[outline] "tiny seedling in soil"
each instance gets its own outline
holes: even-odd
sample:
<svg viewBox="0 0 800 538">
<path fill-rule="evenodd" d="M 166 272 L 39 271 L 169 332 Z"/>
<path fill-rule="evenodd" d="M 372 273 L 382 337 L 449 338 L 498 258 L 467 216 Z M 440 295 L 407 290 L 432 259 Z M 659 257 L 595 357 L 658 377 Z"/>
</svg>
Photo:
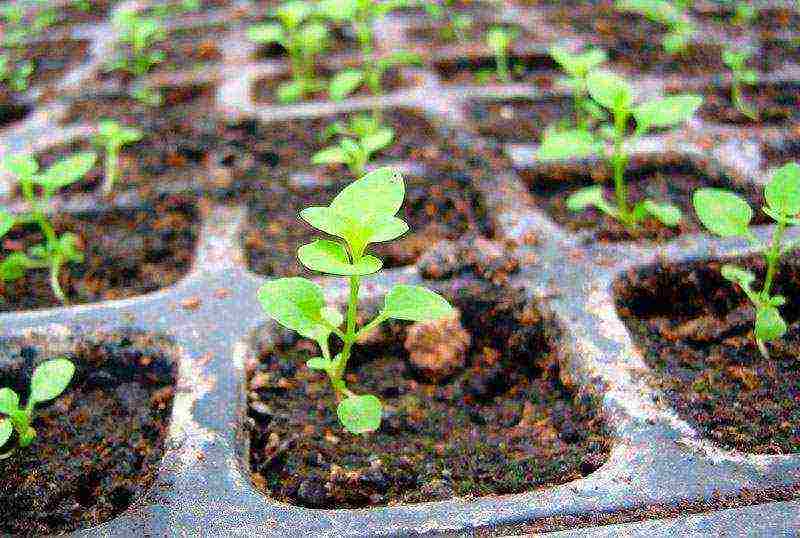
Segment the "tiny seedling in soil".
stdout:
<svg viewBox="0 0 800 538">
<path fill-rule="evenodd" d="M 166 58 L 163 51 L 153 48 L 167 37 L 163 24 L 156 17 L 146 17 L 132 10 L 124 10 L 115 14 L 112 22 L 114 30 L 119 34 L 119 41 L 130 49 L 122 52 L 111 60 L 107 67 L 108 71 L 117 70 L 122 70 L 136 77 L 144 76 L 156 65 L 160 63 Z"/>
<path fill-rule="evenodd" d="M 667 0 L 616 0 L 615 5 L 616 9 L 625 12 L 634 12 L 642 15 L 653 22 L 666 26 L 668 30 L 662 41 L 662 46 L 667 53 L 673 55 L 682 53 L 687 49 L 693 38 L 696 31 L 695 26 L 688 14 L 689 2 L 671 2 Z"/>
<path fill-rule="evenodd" d="M 766 206 L 761 210 L 777 222 L 770 244 L 764 245 L 758 240 L 750 227 L 753 211 L 747 202 L 738 195 L 722 189 L 706 188 L 697 190 L 693 196 L 695 210 L 702 224 L 711 232 L 722 237 L 744 237 L 760 252 L 764 253 L 767 264 L 767 272 L 762 289 L 758 292 L 752 288 L 757 277 L 751 272 L 738 266 L 727 264 L 722 267 L 721 272 L 723 277 L 741 287 L 754 306 L 756 313 L 754 336 L 760 351 L 767 358 L 768 353 L 765 343 L 782 338 L 788 328 L 778 309 L 787 302 L 784 296 L 771 294 L 780 259 L 800 246 L 800 241 L 783 242 L 787 227 L 800 224 L 800 166 L 794 161 L 775 171 L 765 190 Z"/>
<path fill-rule="evenodd" d="M 80 180 L 94 166 L 97 155 L 91 152 L 83 152 L 60 160 L 43 172 L 39 172 L 39 166 L 35 159 L 28 155 L 11 155 L 4 160 L 3 168 L 16 177 L 28 207 L 26 212 L 16 215 L 0 209 L 0 239 L 4 236 L 16 225 L 35 225 L 39 227 L 44 237 L 44 243 L 32 246 L 27 252 L 13 252 L 0 263 L 0 278 L 4 281 L 13 281 L 22 278 L 27 270 L 40 269 L 50 269 L 50 288 L 61 303 L 68 304 L 68 300 L 60 285 L 59 274 L 62 266 L 68 263 L 82 263 L 83 257 L 76 234 L 66 233 L 58 236 L 45 211 L 46 205 L 58 190 Z"/>
<path fill-rule="evenodd" d="M 316 76 L 316 65 L 317 57 L 329 48 L 329 33 L 327 28 L 322 22 L 311 20 L 315 13 L 315 6 L 310 2 L 296 0 L 281 4 L 275 11 L 274 15 L 279 22 L 254 25 L 249 28 L 247 34 L 250 40 L 260 44 L 269 45 L 274 43 L 279 45 L 287 51 L 292 74 L 292 81 L 281 84 L 277 90 L 277 99 L 284 104 L 302 100 L 308 95 L 325 89 L 327 84 Z"/>
<path fill-rule="evenodd" d="M 610 72 L 598 69 L 590 72 L 586 81 L 589 94 L 596 103 L 608 111 L 613 119 L 613 124 L 600 126 L 601 139 L 591 132 L 579 129 L 563 131 L 550 129 L 546 132 L 537 154 L 540 160 L 551 160 L 573 158 L 583 158 L 598 154 L 605 146 L 603 138 L 611 142 L 612 148 L 608 158 L 613 168 L 615 203 L 608 202 L 604 197 L 602 186 L 597 185 L 581 189 L 568 197 L 567 205 L 570 210 L 582 211 L 589 207 L 594 207 L 621 222 L 633 231 L 648 217 L 653 217 L 666 226 L 676 227 L 681 219 L 681 211 L 673 205 L 648 199 L 641 201 L 630 207 L 625 179 L 625 172 L 629 159 L 626 146 L 653 129 L 676 126 L 690 120 L 703 101 L 700 96 L 685 94 L 656 99 L 635 105 L 633 88 L 622 78 Z M 630 137 L 626 135 L 628 122 L 632 116 L 637 125 L 634 134 Z"/>
<path fill-rule="evenodd" d="M 21 408 L 19 395 L 10 388 L 0 388 L 0 415 L 5 415 L 5 418 L 0 418 L 0 449 L 7 444 L 16 430 L 18 438 L 17 443 L 20 448 L 28 447 L 34 440 L 37 432 L 31 426 L 34 416 L 34 409 L 35 405 L 55 399 L 64 392 L 72 378 L 75 370 L 74 364 L 66 358 L 59 358 L 44 362 L 35 369 L 32 375 L 28 400 L 25 406 Z M 13 449 L 0 454 L 0 459 L 7 458 L 13 453 Z"/>
<path fill-rule="evenodd" d="M 509 49 L 514 40 L 518 38 L 519 34 L 518 30 L 500 26 L 494 26 L 487 32 L 486 39 L 487 45 L 494 55 L 496 67 L 496 74 L 499 81 L 507 83 L 511 81 L 511 76 L 509 56 Z"/>
<path fill-rule="evenodd" d="M 33 61 L 27 60 L 16 63 L 11 59 L 9 55 L 4 54 L 0 56 L 0 82 L 7 83 L 10 89 L 17 92 L 21 92 L 29 88 L 29 81 L 34 71 Z"/>
<path fill-rule="evenodd" d="M 573 54 L 563 47 L 559 46 L 552 46 L 549 51 L 550 56 L 561 68 L 567 74 L 566 83 L 573 92 L 575 119 L 575 128 L 582 130 L 588 130 L 591 119 L 599 121 L 605 120 L 606 116 L 602 109 L 594 102 L 589 99 L 586 80 L 589 73 L 607 61 L 607 55 L 604 51 L 597 49 L 590 50 L 586 52 Z"/>
<path fill-rule="evenodd" d="M 383 307 L 375 318 L 357 329 L 359 287 L 362 277 L 376 273 L 382 268 L 381 260 L 365 252 L 370 244 L 396 239 L 408 231 L 408 225 L 396 216 L 404 200 L 405 189 L 402 177 L 391 168 L 381 168 L 350 184 L 341 191 L 327 207 L 310 207 L 300 212 L 300 217 L 315 228 L 339 240 L 319 239 L 298 249 L 298 260 L 313 271 L 350 278 L 350 291 L 346 317 L 326 303 L 322 288 L 310 280 L 294 277 L 270 281 L 259 290 L 258 297 L 267 315 L 283 326 L 317 342 L 323 355 L 307 361 L 308 368 L 325 371 L 338 398 L 337 414 L 344 428 L 354 434 L 372 432 L 380 427 L 383 405 L 375 395 L 354 393 L 345 384 L 344 375 L 353 344 L 388 319 L 415 321 L 433 320 L 454 315 L 454 310 L 443 297 L 420 286 L 396 285 L 385 297 Z M 329 343 L 331 333 L 342 341 L 342 350 L 332 358 Z"/>
<path fill-rule="evenodd" d="M 758 121 L 758 111 L 752 106 L 746 102 L 743 96 L 742 89 L 742 85 L 755 85 L 758 81 L 758 75 L 756 71 L 747 67 L 746 63 L 752 56 L 752 51 L 745 49 L 739 51 L 735 51 L 731 49 L 725 49 L 722 54 L 723 63 L 731 70 L 731 100 L 737 110 L 747 117 L 754 121 Z"/>
<path fill-rule="evenodd" d="M 102 192 L 107 195 L 111 193 L 113 188 L 119 177 L 119 157 L 120 149 L 124 146 L 140 140 L 143 135 L 140 130 L 133 128 L 125 127 L 113 120 L 101 120 L 98 125 L 97 133 L 94 139 L 95 145 L 101 148 L 105 151 L 105 169 L 104 180 L 102 186 Z"/>
<path fill-rule="evenodd" d="M 22 47 L 26 42 L 35 38 L 58 21 L 58 13 L 55 7 L 45 5 L 39 2 L 28 3 L 24 2 L 7 2 L 0 10 L 0 17 L 3 21 L 3 31 L 0 41 L 3 47 L 14 48 Z"/>
<path fill-rule="evenodd" d="M 394 138 L 394 130 L 388 127 L 382 126 L 373 116 L 365 115 L 355 115 L 346 126 L 340 122 L 333 123 L 326 131 L 324 139 L 337 135 L 343 136 L 338 144 L 325 148 L 312 156 L 312 164 L 345 164 L 357 179 L 365 173 L 367 164 L 375 153 L 389 146 Z"/>
<path fill-rule="evenodd" d="M 423 8 L 433 20 L 444 23 L 440 29 L 439 34 L 444 41 L 466 41 L 468 38 L 467 32 L 473 25 L 474 21 L 472 16 L 466 13 L 459 13 L 455 8 L 453 0 L 431 0 L 423 2 Z"/>
</svg>

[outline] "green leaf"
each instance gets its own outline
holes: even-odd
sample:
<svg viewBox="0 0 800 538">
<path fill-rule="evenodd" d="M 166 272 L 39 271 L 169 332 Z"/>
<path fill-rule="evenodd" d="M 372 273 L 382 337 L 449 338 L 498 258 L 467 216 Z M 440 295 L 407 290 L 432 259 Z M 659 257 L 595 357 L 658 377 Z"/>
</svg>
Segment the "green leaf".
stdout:
<svg viewBox="0 0 800 538">
<path fill-rule="evenodd" d="M 31 380 L 31 390 L 30 399 L 36 403 L 48 401 L 58 397 L 67 387 L 70 382 L 75 371 L 75 367 L 73 363 L 67 359 L 62 358 L 45 361 L 34 370 Z"/>
<path fill-rule="evenodd" d="M 579 212 L 591 207 L 595 207 L 605 213 L 615 218 L 619 218 L 619 212 L 605 200 L 602 186 L 596 185 L 581 189 L 570 195 L 566 201 L 567 208 L 573 211 Z"/>
<path fill-rule="evenodd" d="M 680 209 L 674 205 L 665 203 L 658 203 L 652 200 L 645 200 L 642 205 L 642 206 L 647 212 L 658 220 L 664 225 L 672 227 L 678 226 L 681 220 L 682 216 Z"/>
<path fill-rule="evenodd" d="M 566 73 L 573 77 L 579 78 L 583 78 L 594 68 L 607 61 L 607 55 L 603 50 L 597 49 L 593 49 L 583 53 L 573 54 L 567 49 L 561 46 L 552 46 L 549 50 L 550 55 Z"/>
<path fill-rule="evenodd" d="M 572 130 L 560 131 L 548 130 L 545 134 L 536 154 L 537 158 L 544 161 L 549 160 L 562 160 L 572 158 L 585 158 L 591 156 L 596 155 L 602 146 L 590 132 L 583 130 Z"/>
<path fill-rule="evenodd" d="M 266 283 L 258 290 L 258 298 L 266 314 L 281 325 L 306 337 L 315 339 L 319 336 L 322 325 L 322 310 L 325 306 L 322 289 L 316 284 L 306 279 L 297 277 L 290 277 L 273 280 Z"/>
<path fill-rule="evenodd" d="M 370 222 L 370 228 L 371 234 L 368 240 L 369 243 L 374 243 L 388 241 L 392 240 L 406 233 L 409 229 L 408 224 L 404 221 L 394 216 L 387 215 L 374 218 Z"/>
<path fill-rule="evenodd" d="M 11 437 L 13 432 L 13 425 L 10 419 L 2 419 L 0 422 L 0 447 L 6 444 Z"/>
<path fill-rule="evenodd" d="M 17 177 L 19 179 L 26 179 L 31 177 L 39 170 L 39 166 L 35 159 L 30 154 L 12 154 L 3 159 L 2 166 L 5 170 Z"/>
<path fill-rule="evenodd" d="M 787 332 L 787 326 L 776 307 L 767 306 L 758 309 L 756 314 L 755 329 L 755 335 L 757 339 L 766 342 L 779 339 Z"/>
<path fill-rule="evenodd" d="M 693 199 L 694 208 L 700 221 L 711 232 L 723 237 L 730 237 L 747 235 L 750 222 L 753 215 L 752 209 L 744 199 L 734 193 L 724 190 L 712 188 L 702 188 L 694 192 Z"/>
<path fill-rule="evenodd" d="M 0 239 L 4 236 L 15 226 L 16 220 L 14 216 L 4 210 L 0 209 Z"/>
<path fill-rule="evenodd" d="M 312 370 L 320 370 L 327 371 L 332 365 L 332 361 L 328 359 L 321 357 L 316 357 L 309 359 L 306 363 L 307 367 Z"/>
<path fill-rule="evenodd" d="M 394 133 L 393 129 L 387 128 L 383 128 L 372 134 L 364 137 L 359 141 L 366 152 L 371 154 L 385 148 L 391 144 L 394 137 Z"/>
<path fill-rule="evenodd" d="M 122 146 L 140 140 L 144 134 L 139 129 L 121 126 L 121 124 L 114 120 L 105 119 L 100 121 L 98 124 L 97 136 L 101 145 L 110 143 L 115 146 Z"/>
<path fill-rule="evenodd" d="M 324 307 L 321 312 L 322 318 L 327 321 L 331 326 L 337 327 L 341 326 L 344 320 L 343 316 L 337 309 L 329 307 Z"/>
<path fill-rule="evenodd" d="M 312 243 L 300 247 L 298 251 L 298 258 L 303 265 L 312 270 L 325 273 L 343 276 L 366 275 L 374 273 L 381 269 L 383 263 L 378 258 L 368 255 L 364 256 L 355 264 L 351 263 L 346 248 L 338 242 L 327 240 L 317 240 Z"/>
<path fill-rule="evenodd" d="M 746 290 L 750 290 L 752 284 L 755 280 L 755 275 L 751 272 L 741 267 L 730 264 L 726 264 L 721 267 L 721 275 L 727 280 L 738 284 Z"/>
<path fill-rule="evenodd" d="M 379 399 L 373 395 L 367 394 L 365 395 L 353 395 L 341 401 L 337 407 L 337 414 L 341 423 L 347 431 L 356 434 L 361 434 L 375 431 L 380 427 L 382 412 L 382 405 Z"/>
<path fill-rule="evenodd" d="M 275 11 L 275 15 L 289 28 L 295 28 L 312 15 L 314 8 L 312 4 L 303 0 L 290 0 L 279 5 Z"/>
<path fill-rule="evenodd" d="M 587 87 L 590 94 L 593 99 L 606 108 L 615 111 L 620 111 L 629 110 L 632 103 L 634 95 L 632 87 L 621 77 L 608 71 L 599 69 L 589 73 L 587 77 Z"/>
<path fill-rule="evenodd" d="M 365 75 L 363 71 L 354 69 L 349 69 L 337 73 L 331 80 L 329 86 L 329 94 L 331 99 L 335 101 L 341 101 L 352 93 L 361 85 L 364 80 Z"/>
<path fill-rule="evenodd" d="M 6 282 L 9 282 L 17 280 L 23 277 L 31 262 L 30 258 L 22 252 L 13 252 L 6 257 L 0 264 L 0 279 Z"/>
<path fill-rule="evenodd" d="M 297 102 L 301 100 L 305 93 L 305 82 L 298 80 L 294 81 L 286 82 L 280 84 L 276 90 L 276 98 L 280 103 L 287 104 Z"/>
<path fill-rule="evenodd" d="M 646 102 L 636 107 L 633 112 L 638 125 L 646 127 L 669 127 L 683 123 L 691 119 L 703 102 L 703 98 L 697 95 L 691 95 L 687 94 L 667 97 Z"/>
<path fill-rule="evenodd" d="M 773 175 L 770 181 L 765 188 L 765 196 L 768 206 L 780 215 L 790 217 L 797 215 L 800 211 L 800 165 L 795 162 L 791 162 L 776 170 Z"/>
<path fill-rule="evenodd" d="M 443 297 L 421 286 L 403 285 L 395 285 L 385 297 L 384 307 L 380 314 L 384 317 L 411 321 L 421 321 L 434 320 L 454 315 L 454 309 Z"/>
<path fill-rule="evenodd" d="M 82 152 L 63 159 L 54 164 L 42 173 L 34 177 L 35 182 L 41 185 L 47 192 L 52 193 L 79 180 L 87 174 L 93 167 L 97 159 L 96 153 L 92 152 Z"/>
<path fill-rule="evenodd" d="M 2 388 L 0 391 L 0 413 L 7 415 L 10 415 L 19 409 L 19 397 L 16 392 L 9 388 Z"/>
<path fill-rule="evenodd" d="M 359 0 L 321 0 L 318 4 L 318 8 L 324 16 L 335 21 L 344 21 L 352 19 L 358 11 L 359 4 Z"/>
<path fill-rule="evenodd" d="M 311 161 L 313 165 L 332 164 L 347 164 L 350 160 L 349 155 L 344 149 L 339 146 L 331 146 L 318 152 L 313 155 Z"/>
<path fill-rule="evenodd" d="M 330 207 L 340 214 L 356 216 L 363 221 L 371 220 L 374 216 L 396 215 L 402 205 L 405 194 L 404 182 L 401 174 L 391 167 L 383 167 L 368 174 L 345 187 L 333 200 Z"/>
</svg>

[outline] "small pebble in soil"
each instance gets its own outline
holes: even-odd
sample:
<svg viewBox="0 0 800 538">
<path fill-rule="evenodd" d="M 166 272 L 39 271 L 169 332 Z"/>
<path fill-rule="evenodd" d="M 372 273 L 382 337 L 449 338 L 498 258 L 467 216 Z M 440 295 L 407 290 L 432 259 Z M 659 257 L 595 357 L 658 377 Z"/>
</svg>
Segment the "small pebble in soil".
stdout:
<svg viewBox="0 0 800 538">
<path fill-rule="evenodd" d="M 409 361 L 416 371 L 420 373 L 426 381 L 435 383 L 448 377 L 464 367 L 467 351 L 471 342 L 470 334 L 463 328 L 458 317 L 454 317 L 416 323 L 409 327 L 404 344 L 405 349 L 409 352 Z"/>
</svg>

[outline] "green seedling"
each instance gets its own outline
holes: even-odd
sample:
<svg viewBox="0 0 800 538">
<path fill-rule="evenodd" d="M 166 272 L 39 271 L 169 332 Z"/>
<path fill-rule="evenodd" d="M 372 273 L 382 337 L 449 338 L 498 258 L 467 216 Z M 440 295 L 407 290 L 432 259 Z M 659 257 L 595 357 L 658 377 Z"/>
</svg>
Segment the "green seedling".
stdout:
<svg viewBox="0 0 800 538">
<path fill-rule="evenodd" d="M 20 399 L 18 394 L 10 388 L 0 388 L 0 415 L 5 415 L 5 418 L 0 418 L 0 448 L 8 444 L 14 432 L 17 432 L 18 439 L 17 443 L 19 448 L 29 447 L 37 435 L 35 429 L 31 426 L 34 416 L 34 409 L 36 405 L 55 399 L 65 391 L 74 374 L 75 368 L 74 364 L 66 358 L 59 358 L 44 362 L 35 369 L 32 375 L 28 400 L 24 407 L 20 406 Z M 9 457 L 15 449 L 0 454 L 0 459 Z"/>
<path fill-rule="evenodd" d="M 160 18 L 175 17 L 186 14 L 199 12 L 202 6 L 201 0 L 182 0 L 178 2 L 166 2 L 154 5 L 149 9 L 149 14 L 156 17 Z"/>
<path fill-rule="evenodd" d="M 115 14 L 112 22 L 115 30 L 119 35 L 119 41 L 131 49 L 115 57 L 107 67 L 108 70 L 122 70 L 138 77 L 145 75 L 156 65 L 162 62 L 165 58 L 165 52 L 153 48 L 166 38 L 166 32 L 163 25 L 157 17 L 145 17 L 133 10 L 124 10 Z"/>
<path fill-rule="evenodd" d="M 27 42 L 39 35 L 58 21 L 58 11 L 52 6 L 37 3 L 11 2 L 0 8 L 0 16 L 5 24 L 0 42 L 5 47 L 16 48 L 21 47 Z"/>
<path fill-rule="evenodd" d="M 249 40 L 262 44 L 277 43 L 287 51 L 292 73 L 292 81 L 282 84 L 277 91 L 277 99 L 284 104 L 301 100 L 308 95 L 326 88 L 327 84 L 316 76 L 317 57 L 328 49 L 330 42 L 328 29 L 322 22 L 310 20 L 316 12 L 313 3 L 300 0 L 294 0 L 280 5 L 275 11 L 275 15 L 279 22 L 254 25 L 248 29 Z"/>
<path fill-rule="evenodd" d="M 621 77 L 605 70 L 593 70 L 586 79 L 589 94 L 596 103 L 608 111 L 613 120 L 612 125 L 605 125 L 600 128 L 602 139 L 587 131 L 578 129 L 565 131 L 548 130 L 538 151 L 538 158 L 544 160 L 588 157 L 600 153 L 608 140 L 612 147 L 608 159 L 613 168 L 615 203 L 608 202 L 604 197 L 602 186 L 597 185 L 581 189 L 568 197 L 567 206 L 574 211 L 582 211 L 590 207 L 594 207 L 635 230 L 639 224 L 651 216 L 667 226 L 676 227 L 681 219 L 681 211 L 673 205 L 648 199 L 639 202 L 631 208 L 628 199 L 625 172 L 629 158 L 625 147 L 654 128 L 673 127 L 689 121 L 702 103 L 702 97 L 694 95 L 677 95 L 652 100 L 636 105 L 633 88 Z M 631 117 L 635 118 L 636 128 L 633 136 L 627 136 L 628 123 Z"/>
<path fill-rule="evenodd" d="M 21 279 L 27 270 L 40 269 L 50 269 L 50 285 L 54 294 L 61 303 L 68 304 L 68 300 L 60 285 L 59 276 L 61 268 L 68 263 L 82 263 L 83 255 L 79 248 L 77 236 L 71 233 L 57 234 L 45 211 L 45 207 L 58 190 L 76 182 L 86 175 L 96 162 L 96 153 L 86 152 L 64 158 L 41 172 L 35 159 L 29 155 L 11 155 L 4 160 L 2 165 L 5 170 L 15 176 L 20 185 L 22 194 L 28 205 L 27 211 L 17 216 L 0 209 L 0 239 L 4 236 L 16 225 L 35 225 L 39 227 L 44 237 L 44 243 L 32 246 L 27 253 L 15 252 L 6 257 L 0 264 L 0 279 L 7 282 Z"/>
<path fill-rule="evenodd" d="M 319 239 L 300 248 L 298 254 L 299 261 L 312 271 L 349 278 L 350 288 L 346 317 L 326 303 L 322 288 L 312 281 L 302 278 L 284 278 L 268 282 L 258 291 L 258 297 L 267 315 L 283 326 L 317 342 L 322 356 L 309 359 L 307 367 L 327 373 L 338 400 L 337 415 L 344 428 L 355 435 L 378 430 L 381 422 L 382 404 L 376 396 L 369 394 L 357 394 L 346 386 L 344 375 L 353 345 L 362 337 L 389 319 L 416 321 L 434 320 L 453 315 L 454 311 L 444 298 L 420 286 L 396 285 L 385 295 L 383 307 L 376 317 L 361 327 L 357 327 L 359 290 L 362 277 L 379 272 L 382 267 L 381 260 L 366 252 L 370 244 L 396 239 L 408 231 L 408 225 L 396 216 L 403 202 L 405 189 L 402 177 L 390 168 L 382 168 L 346 186 L 327 207 L 310 207 L 300 212 L 300 217 L 315 228 L 337 239 Z M 328 343 L 332 333 L 343 343 L 341 352 L 332 357 Z"/>
<path fill-rule="evenodd" d="M 615 9 L 625 12 L 632 12 L 640 14 L 652 21 L 667 27 L 668 31 L 662 41 L 663 47 L 668 54 L 679 54 L 686 50 L 694 37 L 696 29 L 687 11 L 691 7 L 690 2 L 670 2 L 666 0 L 616 0 Z"/>
<path fill-rule="evenodd" d="M 119 157 L 120 149 L 124 146 L 141 140 L 143 134 L 140 130 L 133 128 L 125 127 L 113 120 L 103 120 L 99 122 L 97 134 L 94 139 L 94 143 L 105 151 L 105 169 L 104 180 L 102 186 L 102 192 L 107 195 L 111 193 L 115 184 L 118 180 L 119 176 Z"/>
<path fill-rule="evenodd" d="M 509 56 L 509 50 L 512 43 L 519 35 L 518 30 L 500 26 L 494 26 L 487 32 L 486 41 L 495 58 L 497 78 L 501 81 L 506 83 L 511 81 L 511 76 Z"/>
<path fill-rule="evenodd" d="M 375 153 L 389 146 L 394 138 L 394 130 L 388 127 L 383 126 L 371 116 L 365 115 L 357 115 L 352 118 L 347 126 L 338 121 L 327 130 L 325 139 L 328 139 L 335 135 L 341 135 L 341 139 L 337 145 L 328 147 L 316 153 L 312 158 L 312 164 L 346 164 L 355 177 L 360 177 L 365 173 L 367 164 Z"/>
<path fill-rule="evenodd" d="M 20 92 L 28 89 L 31 77 L 34 71 L 34 66 L 32 62 L 28 60 L 15 65 L 12 63 L 8 55 L 0 55 L 0 82 L 7 83 L 13 91 Z"/>
<path fill-rule="evenodd" d="M 455 2 L 452 0 L 430 0 L 423 2 L 423 7 L 429 16 L 436 21 L 444 23 L 440 30 L 440 37 L 445 41 L 465 41 L 469 40 L 468 31 L 473 27 L 474 19 L 469 13 L 460 13 L 455 8 Z"/>
<path fill-rule="evenodd" d="M 751 272 L 738 266 L 727 264 L 722 267 L 721 272 L 723 277 L 741 287 L 755 308 L 756 312 L 754 335 L 758 347 L 764 358 L 769 356 L 765 343 L 781 339 L 786 332 L 787 326 L 778 309 L 786 302 L 785 297 L 772 294 L 772 288 L 777 272 L 780 258 L 800 247 L 800 240 L 783 242 L 787 227 L 800 224 L 800 166 L 794 161 L 775 171 L 765 189 L 766 206 L 761 209 L 777 223 L 769 245 L 763 245 L 749 227 L 754 213 L 747 201 L 733 193 L 722 189 L 706 188 L 697 190 L 693 196 L 694 207 L 700 221 L 710 232 L 723 237 L 744 237 L 760 252 L 764 253 L 767 264 L 767 271 L 762 290 L 752 289 L 757 277 Z"/>
<path fill-rule="evenodd" d="M 568 76 L 566 83 L 571 89 L 573 93 L 575 120 L 575 127 L 580 130 L 588 130 L 591 120 L 601 121 L 606 119 L 606 115 L 600 107 L 589 98 L 586 79 L 589 73 L 607 61 L 607 55 L 603 50 L 593 49 L 586 52 L 573 54 L 563 47 L 559 46 L 554 46 L 549 49 L 549 54 Z"/>
<path fill-rule="evenodd" d="M 743 97 L 742 85 L 755 85 L 758 81 L 758 75 L 756 71 L 747 67 L 747 62 L 752 56 L 752 51 L 745 49 L 739 51 L 735 51 L 731 49 L 725 49 L 722 54 L 723 63 L 731 70 L 731 100 L 737 110 L 747 117 L 754 121 L 758 121 L 758 112 L 754 107 L 747 103 Z"/>
</svg>

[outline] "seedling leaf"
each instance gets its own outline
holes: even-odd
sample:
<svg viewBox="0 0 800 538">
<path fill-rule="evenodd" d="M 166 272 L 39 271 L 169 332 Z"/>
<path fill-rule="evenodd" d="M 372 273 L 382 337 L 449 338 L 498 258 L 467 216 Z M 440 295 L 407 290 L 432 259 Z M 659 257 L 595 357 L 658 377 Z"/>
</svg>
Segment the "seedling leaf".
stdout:
<svg viewBox="0 0 800 538">
<path fill-rule="evenodd" d="M 597 154 L 601 146 L 596 139 L 590 132 L 583 130 L 554 131 L 550 130 L 544 136 L 542 142 L 537 151 L 537 158 L 541 160 L 560 160 L 572 158 L 585 158 Z"/>
<path fill-rule="evenodd" d="M 669 127 L 683 123 L 691 119 L 702 103 L 703 98 L 697 95 L 688 95 L 677 95 L 649 101 L 638 106 L 634 109 L 633 113 L 638 124 L 648 127 Z"/>
<path fill-rule="evenodd" d="M 723 237 L 743 236 L 747 235 L 749 225 L 753 215 L 752 210 L 746 201 L 737 195 L 725 190 L 710 188 L 696 190 L 693 196 L 693 203 L 698 217 L 704 226 L 712 232 Z"/>
<path fill-rule="evenodd" d="M 258 297 L 266 314 L 281 325 L 302 335 L 314 339 L 318 337 L 322 317 L 321 310 L 325 307 L 323 292 L 318 285 L 306 279 L 297 277 L 290 277 L 269 281 L 261 287 L 258 293 Z"/>
<path fill-rule="evenodd" d="M 97 159 L 96 153 L 92 152 L 83 152 L 71 156 L 58 161 L 42 173 L 34 177 L 36 183 L 40 184 L 47 192 L 52 193 L 61 188 L 69 185 L 79 180 L 91 170 Z"/>
<path fill-rule="evenodd" d="M 11 214 L 4 210 L 0 209 L 0 238 L 1 238 L 12 229 L 15 224 L 16 220 Z"/>
<path fill-rule="evenodd" d="M 312 164 L 318 165 L 325 164 L 346 164 L 349 160 L 348 156 L 345 150 L 339 146 L 332 146 L 321 150 L 313 155 L 311 160 Z"/>
<path fill-rule="evenodd" d="M 383 317 L 412 321 L 423 321 L 434 320 L 453 315 L 454 311 L 452 307 L 443 297 L 421 286 L 403 285 L 396 285 L 386 296 L 382 313 Z"/>
<path fill-rule="evenodd" d="M 674 205 L 666 203 L 659 203 L 652 200 L 645 200 L 642 205 L 645 211 L 667 226 L 674 227 L 680 223 L 682 216 L 680 209 Z"/>
<path fill-rule="evenodd" d="M 621 77 L 608 71 L 599 69 L 589 73 L 587 77 L 587 88 L 592 98 L 600 104 L 608 109 L 617 111 L 629 109 L 633 100 L 634 95 L 632 87 Z"/>
<path fill-rule="evenodd" d="M 338 416 L 345 429 L 354 434 L 361 434 L 371 432 L 376 430 L 380 427 L 382 411 L 382 406 L 380 400 L 373 395 L 368 394 L 364 395 L 353 395 L 345 399 L 338 404 L 337 411 Z"/>
<path fill-rule="evenodd" d="M 779 215 L 791 217 L 800 213 L 800 165 L 794 162 L 791 162 L 776 170 L 773 175 L 771 181 L 765 186 L 765 196 L 768 206 Z"/>
<path fill-rule="evenodd" d="M 340 243 L 328 240 L 317 240 L 312 243 L 300 247 L 298 251 L 298 257 L 301 263 L 308 268 L 315 271 L 342 276 L 365 275 L 375 273 L 381 269 L 382 263 L 378 258 L 368 255 L 364 256 L 355 263 L 351 263 L 346 248 Z"/>
<path fill-rule="evenodd" d="M 15 176 L 19 179 L 26 179 L 31 177 L 39 170 L 39 166 L 35 159 L 30 154 L 13 154 L 8 156 L 4 159 L 2 164 L 3 168 Z"/>
<path fill-rule="evenodd" d="M 310 359 L 306 362 L 306 366 L 310 369 L 315 370 L 328 370 L 331 366 L 333 362 L 328 359 L 321 357 L 315 357 Z"/>
<path fill-rule="evenodd" d="M 363 71 L 354 69 L 348 69 L 336 74 L 330 82 L 329 89 L 330 98 L 335 101 L 341 101 L 355 91 L 364 81 L 365 75 Z"/>
<path fill-rule="evenodd" d="M 75 371 L 75 367 L 73 363 L 67 359 L 62 358 L 45 361 L 34 370 L 31 380 L 31 389 L 30 400 L 35 403 L 45 402 L 53 399 L 59 396 L 67 387 Z"/>
<path fill-rule="evenodd" d="M 6 444 L 11 437 L 13 432 L 13 426 L 11 420 L 7 419 L 2 419 L 0 422 L 0 447 Z"/>
<path fill-rule="evenodd" d="M 7 415 L 11 414 L 19 408 L 19 397 L 16 392 L 9 388 L 2 388 L 0 391 L 0 413 Z"/>
<path fill-rule="evenodd" d="M 372 134 L 361 139 L 361 143 L 364 150 L 371 154 L 384 148 L 391 144 L 394 137 L 394 131 L 389 128 L 383 128 Z"/>
<path fill-rule="evenodd" d="M 755 275 L 751 272 L 743 268 L 730 264 L 726 264 L 721 267 L 721 274 L 725 279 L 738 284 L 745 290 L 750 290 L 752 284 L 755 280 Z"/>
<path fill-rule="evenodd" d="M 360 220 L 365 221 L 375 216 L 394 215 L 399 211 L 406 193 L 402 176 L 390 167 L 384 167 L 370 173 L 346 187 L 335 197 L 330 206 L 339 214 L 357 216 Z"/>
<path fill-rule="evenodd" d="M 756 314 L 755 329 L 755 335 L 757 339 L 765 342 L 779 339 L 787 332 L 787 326 L 776 307 L 767 306 L 758 309 Z"/>
</svg>

